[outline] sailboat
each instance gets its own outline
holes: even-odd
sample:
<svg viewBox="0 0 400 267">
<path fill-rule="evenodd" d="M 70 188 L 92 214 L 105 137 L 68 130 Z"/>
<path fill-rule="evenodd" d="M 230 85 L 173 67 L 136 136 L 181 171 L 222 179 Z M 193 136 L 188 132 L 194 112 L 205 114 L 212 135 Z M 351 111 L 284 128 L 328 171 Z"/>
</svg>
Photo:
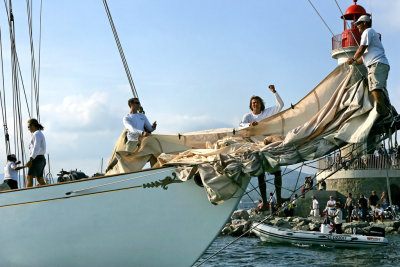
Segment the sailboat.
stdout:
<svg viewBox="0 0 400 267">
<path fill-rule="evenodd" d="M 138 152 L 130 153 L 121 149 L 124 143 L 124 132 L 118 140 L 104 176 L 0 193 L 0 211 L 1 225 L 8 225 L 0 234 L 1 244 L 6 244 L 0 252 L 1 264 L 17 266 L 165 266 L 190 266 L 198 259 L 216 237 L 236 207 L 245 191 L 251 177 L 274 168 L 318 158 L 349 143 L 365 142 L 377 119 L 377 113 L 358 72 L 352 67 L 341 65 L 336 68 L 304 98 L 290 108 L 260 122 L 258 126 L 242 129 L 225 128 L 170 135 L 153 135 L 144 139 Z M 158 167 L 140 170 L 152 155 L 158 159 Z M 265 144 L 265 139 L 272 136 L 276 137 L 274 142 Z"/>
</svg>

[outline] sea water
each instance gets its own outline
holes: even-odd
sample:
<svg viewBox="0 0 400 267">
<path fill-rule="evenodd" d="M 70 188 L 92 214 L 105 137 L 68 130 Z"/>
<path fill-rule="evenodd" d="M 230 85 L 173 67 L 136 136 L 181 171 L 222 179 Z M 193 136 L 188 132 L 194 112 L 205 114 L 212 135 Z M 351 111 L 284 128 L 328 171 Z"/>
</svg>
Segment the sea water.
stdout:
<svg viewBox="0 0 400 267">
<path fill-rule="evenodd" d="M 308 266 L 388 266 L 400 266 L 400 235 L 386 235 L 389 241 L 389 245 L 385 247 L 367 248 L 363 249 L 359 248 L 348 249 L 316 246 L 299 246 L 287 244 L 276 244 L 264 242 L 257 238 L 241 238 L 209 260 L 200 266 Z M 195 266 L 222 248 L 235 239 L 232 237 L 218 237 L 194 266 Z"/>
</svg>

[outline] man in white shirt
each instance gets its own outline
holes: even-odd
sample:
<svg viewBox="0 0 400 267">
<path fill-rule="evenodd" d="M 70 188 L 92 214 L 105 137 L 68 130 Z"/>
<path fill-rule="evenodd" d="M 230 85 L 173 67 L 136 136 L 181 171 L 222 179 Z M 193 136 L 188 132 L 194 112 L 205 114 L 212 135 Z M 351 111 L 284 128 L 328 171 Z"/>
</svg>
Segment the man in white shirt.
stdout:
<svg viewBox="0 0 400 267">
<path fill-rule="evenodd" d="M 276 100 L 276 105 L 271 107 L 266 108 L 263 100 L 259 96 L 255 96 L 251 97 L 250 102 L 250 110 L 253 112 L 248 113 L 243 116 L 242 120 L 239 125 L 240 128 L 243 128 L 251 126 L 257 126 L 258 122 L 264 119 L 276 114 L 276 113 L 280 112 L 284 105 L 284 103 L 275 89 L 274 85 L 269 85 L 269 88 L 274 95 Z"/>
<path fill-rule="evenodd" d="M 383 210 L 380 204 L 378 204 L 377 203 L 376 208 L 374 211 L 373 222 L 376 222 L 374 221 L 380 219 L 382 223 L 383 221 Z"/>
<path fill-rule="evenodd" d="M 261 97 L 257 96 L 251 96 L 250 103 L 249 107 L 252 112 L 248 113 L 243 116 L 242 120 L 239 125 L 239 129 L 258 125 L 258 122 L 279 112 L 283 108 L 284 104 L 278 93 L 276 92 L 274 84 L 269 86 L 270 91 L 274 94 L 276 101 L 276 106 L 265 108 L 265 104 Z M 273 173 L 275 176 L 274 182 L 277 196 L 279 204 L 282 201 L 281 196 L 282 178 L 280 168 L 277 171 Z M 258 182 L 261 196 L 264 202 L 266 202 L 266 192 L 265 173 L 258 176 Z"/>
<path fill-rule="evenodd" d="M 274 211 L 275 211 L 277 202 L 275 197 L 273 193 L 271 192 L 270 191 L 269 203 L 269 207 L 271 215 Z"/>
<path fill-rule="evenodd" d="M 334 221 L 334 230 L 337 234 L 341 234 L 344 232 L 342 232 L 343 214 L 339 204 L 336 203 L 335 206 L 336 210 L 335 211 L 332 215 L 331 217 Z"/>
<path fill-rule="evenodd" d="M 45 181 L 43 177 L 44 175 L 44 169 L 46 164 L 46 160 L 44 156 L 46 152 L 46 144 L 45 137 L 42 131 L 44 128 L 37 120 L 32 118 L 28 120 L 28 129 L 32 134 L 32 135 L 29 147 L 30 153 L 30 157 L 29 161 L 24 166 L 29 168 L 28 171 L 26 187 L 33 187 L 33 180 L 36 176 L 37 182 L 41 185 L 46 185 Z"/>
<path fill-rule="evenodd" d="M 360 64 L 364 63 L 368 70 L 368 78 L 369 90 L 371 91 L 377 105 L 377 110 L 381 117 L 384 119 L 390 118 L 391 114 L 388 92 L 386 86 L 388 75 L 390 68 L 389 63 L 386 57 L 384 49 L 378 35 L 375 30 L 371 28 L 372 22 L 370 16 L 366 15 L 362 15 L 354 25 L 356 26 L 361 34 L 361 38 L 360 45 L 353 58 L 347 58 L 347 64 Z"/>
<path fill-rule="evenodd" d="M 311 210 L 309 216 L 313 216 L 315 217 L 319 216 L 319 204 L 315 197 L 316 196 L 312 196 L 312 201 Z"/>
<path fill-rule="evenodd" d="M 327 202 L 326 208 L 328 213 L 328 215 L 333 215 L 335 211 L 336 202 L 333 198 L 333 196 L 330 196 L 328 201 Z"/>
<path fill-rule="evenodd" d="M 156 129 L 157 123 L 150 124 L 150 123 L 145 114 L 138 112 L 141 110 L 141 106 L 140 102 L 138 98 L 132 98 L 128 100 L 128 104 L 130 108 L 130 113 L 123 117 L 123 123 L 127 131 L 127 136 L 126 151 L 132 152 L 136 152 L 140 146 L 140 138 L 148 136 Z"/>
</svg>

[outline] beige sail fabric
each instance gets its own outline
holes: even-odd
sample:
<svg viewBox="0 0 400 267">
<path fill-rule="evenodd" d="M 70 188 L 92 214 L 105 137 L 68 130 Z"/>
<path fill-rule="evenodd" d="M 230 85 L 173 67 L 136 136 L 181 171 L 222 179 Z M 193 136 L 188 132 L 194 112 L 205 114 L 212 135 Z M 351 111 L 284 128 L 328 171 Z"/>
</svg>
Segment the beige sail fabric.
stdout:
<svg viewBox="0 0 400 267">
<path fill-rule="evenodd" d="M 366 74 L 366 69 L 361 65 L 357 71 L 353 66 L 340 65 L 315 88 L 294 106 L 262 121 L 256 126 L 236 131 L 232 129 L 220 129 L 174 135 L 153 135 L 144 139 L 138 152 L 132 153 L 121 151 L 124 135 L 121 135 L 109 164 L 110 168 L 107 174 L 130 171 L 140 169 L 151 156 L 157 157 L 159 166 L 175 166 L 179 178 L 183 180 L 190 179 L 195 172 L 194 168 L 199 173 L 209 199 L 213 204 L 218 204 L 231 197 L 238 190 L 239 179 L 246 179 L 267 171 L 272 173 L 280 166 L 293 164 L 307 160 L 315 159 L 349 143 L 359 143 L 365 141 L 377 117 L 373 100 L 368 92 L 367 86 L 361 78 L 361 73 Z M 272 143 L 264 145 L 263 141 L 267 136 Z"/>
</svg>

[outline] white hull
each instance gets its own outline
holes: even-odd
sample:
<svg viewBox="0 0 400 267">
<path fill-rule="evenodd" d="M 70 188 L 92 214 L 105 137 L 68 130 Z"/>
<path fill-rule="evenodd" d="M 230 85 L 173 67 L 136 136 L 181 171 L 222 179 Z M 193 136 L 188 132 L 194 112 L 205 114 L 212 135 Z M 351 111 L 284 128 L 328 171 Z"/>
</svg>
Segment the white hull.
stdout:
<svg viewBox="0 0 400 267">
<path fill-rule="evenodd" d="M 324 234 L 319 232 L 295 230 L 275 227 L 264 224 L 255 225 L 255 227 L 252 231 L 263 241 L 278 243 L 304 244 L 307 245 L 320 245 L 336 247 L 353 247 L 362 248 L 382 246 L 388 245 L 388 240 L 383 237 L 369 236 L 345 234 Z"/>
<path fill-rule="evenodd" d="M 2 248 L 0 252 L 0 266 L 190 266 L 200 257 L 217 235 L 237 205 L 243 192 L 239 190 L 235 197 L 217 206 L 212 205 L 208 200 L 204 188 L 197 185 L 192 179 L 186 182 L 169 184 L 167 191 L 160 188 L 136 188 L 136 186 L 161 180 L 168 176 L 172 177 L 173 168 L 165 168 L 61 184 L 31 189 L 0 193 L 0 220 L 1 230 L 0 237 Z M 127 181 L 107 185 L 67 195 L 67 192 L 123 180 Z M 242 189 L 248 185 L 245 181 Z"/>
</svg>

